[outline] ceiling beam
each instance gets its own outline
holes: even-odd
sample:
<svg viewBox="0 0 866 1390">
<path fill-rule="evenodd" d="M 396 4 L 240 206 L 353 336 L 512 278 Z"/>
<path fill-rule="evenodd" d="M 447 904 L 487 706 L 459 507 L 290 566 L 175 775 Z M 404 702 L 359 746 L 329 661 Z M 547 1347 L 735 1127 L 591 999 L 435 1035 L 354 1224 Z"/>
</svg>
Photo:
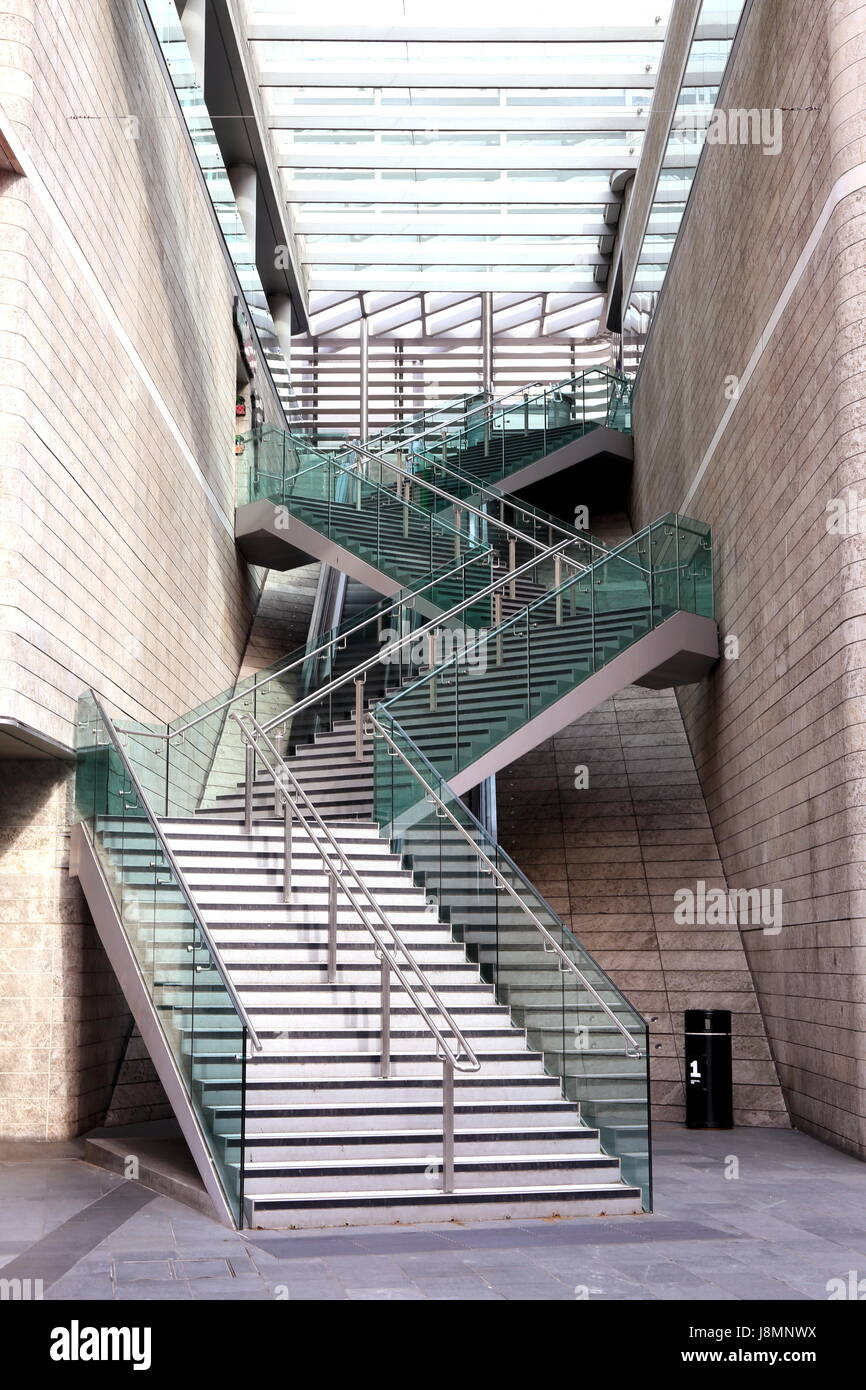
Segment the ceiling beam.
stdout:
<svg viewBox="0 0 866 1390">
<path fill-rule="evenodd" d="M 598 107 L 595 112 L 545 106 L 505 106 L 448 108 L 421 106 L 381 106 L 352 109 L 335 105 L 300 106 L 269 114 L 269 125 L 272 130 L 369 130 L 493 132 L 576 132 L 645 130 L 648 118 L 648 106 L 627 111 Z"/>
<path fill-rule="evenodd" d="M 567 207 L 591 207 L 596 213 L 600 206 L 615 201 L 606 179 L 551 183 L 497 181 L 486 185 L 473 182 L 428 181 L 414 182 L 410 180 L 322 182 L 289 179 L 284 176 L 284 189 L 291 202 L 362 204 L 364 212 L 369 213 L 369 204 L 394 204 L 403 207 L 427 204 L 458 204 L 468 209 L 473 206 L 550 205 L 559 209 Z M 682 201 L 682 194 L 677 200 L 659 189 L 656 201 Z"/>
<path fill-rule="evenodd" d="M 424 272 L 424 291 L 448 290 L 473 292 L 487 289 L 496 291 L 525 290 L 532 292 L 546 290 L 598 296 L 599 288 L 591 275 L 580 274 L 577 269 L 549 271 L 492 270 L 488 272 L 470 268 L 454 271 L 442 269 Z M 418 272 L 410 268 L 403 272 L 376 268 L 362 271 L 345 271 L 338 268 L 320 268 L 313 266 L 308 270 L 310 290 L 356 288 L 361 283 L 365 291 L 386 290 L 418 291 Z"/>
<path fill-rule="evenodd" d="M 337 235 L 344 233 L 382 237 L 410 235 L 526 235 L 530 236 L 564 234 L 595 237 L 607 234 L 610 229 L 605 220 L 568 210 L 562 218 L 552 218 L 550 214 L 541 218 L 530 215 L 502 215 L 492 208 L 488 213 L 468 213 L 449 216 L 421 213 L 410 216 L 394 212 L 376 216 L 360 213 L 297 213 L 295 220 L 296 231 L 302 235 Z"/>
<path fill-rule="evenodd" d="M 614 145 L 588 152 L 587 146 L 552 145 L 536 147 L 439 145 L 435 146 L 349 145 L 285 145 L 278 142 L 274 151 L 278 167 L 284 169 L 299 168 L 397 170 L 556 170 L 560 169 L 609 171 L 637 159 L 638 146 Z M 696 160 L 699 145 L 694 142 Z"/>
<path fill-rule="evenodd" d="M 386 266 L 429 264 L 460 265 L 554 265 L 563 266 L 607 264 L 608 258 L 599 254 L 594 244 L 587 248 L 571 243 L 519 243 L 502 246 L 494 243 L 464 243 L 435 241 L 382 245 L 377 242 L 345 243 L 338 246 L 327 246 L 321 243 L 308 244 L 300 253 L 304 264 L 331 265 L 365 263 Z"/>
<path fill-rule="evenodd" d="M 535 44 L 662 42 L 665 36 L 665 24 L 570 26 L 565 25 L 503 26 L 443 23 L 439 25 L 396 21 L 371 23 L 305 24 L 288 21 L 262 20 L 247 25 L 247 37 L 253 42 L 263 41 L 386 42 L 522 43 Z M 698 37 L 709 39 L 732 37 L 732 27 L 723 23 L 701 25 Z"/>
<path fill-rule="evenodd" d="M 517 26 L 442 24 L 420 24 L 396 21 L 369 23 L 326 23 L 311 25 L 288 21 L 261 20 L 247 24 L 247 37 L 253 42 L 315 41 L 332 42 L 432 42 L 479 43 L 486 46 L 492 43 L 530 43 L 663 42 L 665 25 L 569 26 L 555 25 Z"/>
<path fill-rule="evenodd" d="M 258 73 L 261 87 L 349 88 L 458 89 L 465 88 L 503 90 L 533 89 L 576 90 L 652 90 L 655 85 L 655 72 L 564 67 L 555 69 L 544 64 L 535 71 L 525 68 L 512 71 L 500 64 L 491 62 L 456 72 L 452 67 L 414 62 L 395 64 L 384 67 L 363 67 L 358 64 L 300 63 L 290 69 L 267 68 Z M 723 70 L 698 67 L 685 74 L 684 86 L 718 86 Z"/>
</svg>

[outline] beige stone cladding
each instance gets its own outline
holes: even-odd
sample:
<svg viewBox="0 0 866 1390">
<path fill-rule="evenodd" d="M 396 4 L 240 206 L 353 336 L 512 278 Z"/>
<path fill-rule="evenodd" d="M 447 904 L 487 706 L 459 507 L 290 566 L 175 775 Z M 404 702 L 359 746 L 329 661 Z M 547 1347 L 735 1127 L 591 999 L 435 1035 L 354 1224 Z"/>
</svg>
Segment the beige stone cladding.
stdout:
<svg viewBox="0 0 866 1390">
<path fill-rule="evenodd" d="M 712 145 L 703 153 L 679 240 L 651 329 L 635 397 L 636 468 L 631 510 L 636 526 L 671 508 L 707 521 L 714 528 L 717 612 L 730 652 L 705 683 L 681 692 L 681 706 L 726 878 L 733 887 L 771 886 L 783 893 L 785 926 L 777 935 L 746 931 L 743 940 L 793 1123 L 849 1151 L 866 1155 L 866 920 L 864 912 L 864 665 L 866 545 L 857 503 L 865 498 L 866 332 L 866 8 L 855 0 L 753 0 L 718 101 L 721 108 L 779 109 L 784 121 L 780 154 L 770 157 L 757 145 Z"/>
</svg>

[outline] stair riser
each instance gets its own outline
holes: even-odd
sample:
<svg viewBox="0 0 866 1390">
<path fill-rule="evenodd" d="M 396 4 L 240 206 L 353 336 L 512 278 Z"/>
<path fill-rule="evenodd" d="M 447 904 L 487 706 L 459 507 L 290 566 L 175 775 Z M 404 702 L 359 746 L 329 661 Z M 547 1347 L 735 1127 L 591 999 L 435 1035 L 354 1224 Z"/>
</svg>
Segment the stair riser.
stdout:
<svg viewBox="0 0 866 1390">
<path fill-rule="evenodd" d="M 349 1061 L 318 1060 L 315 1056 L 296 1056 L 288 1065 L 284 1062 L 271 1062 L 257 1053 L 247 1064 L 247 1081 L 276 1082 L 289 1079 L 305 1081 L 315 1079 L 351 1080 L 355 1078 L 374 1078 L 380 1075 L 379 1053 Z M 484 1056 L 483 1071 L 485 1076 L 539 1075 L 542 1070 L 540 1061 L 516 1051 L 506 1059 L 496 1060 Z M 412 1060 L 391 1060 L 390 1076 L 397 1081 L 419 1077 L 442 1077 L 442 1062 L 433 1056 L 426 1060 L 421 1056 Z M 218 1059 L 211 1062 L 195 1062 L 194 1075 L 201 1080 L 225 1080 L 225 1064 Z"/>
<path fill-rule="evenodd" d="M 283 1106 L 302 1102 L 306 1104 L 399 1102 L 403 1104 L 434 1099 L 441 1105 L 441 1065 L 437 1074 L 426 1083 L 419 1077 L 394 1077 L 388 1084 L 377 1078 L 319 1078 L 296 1079 L 292 1085 L 248 1077 L 248 1103 L 254 1105 Z M 484 1080 L 456 1078 L 455 1089 L 461 1100 L 496 1103 L 502 1101 L 504 1092 L 509 1101 L 541 1099 L 555 1101 L 563 1100 L 559 1082 L 542 1074 L 521 1076 L 509 1071 L 498 1086 L 495 1077 L 487 1075 Z M 235 1104 L 238 1098 L 238 1085 L 213 1080 L 204 1082 L 201 1089 L 204 1102 L 211 1105 Z M 626 1109 L 618 1118 L 626 1118 L 630 1112 Z"/>
<path fill-rule="evenodd" d="M 412 1114 L 408 1107 L 395 1104 L 393 1114 L 366 1106 L 354 1115 L 308 1105 L 298 1106 L 295 1110 L 283 1109 L 266 1116 L 257 1116 L 254 1110 L 248 1110 L 246 1121 L 246 1140 L 251 1143 L 259 1136 L 276 1136 L 292 1133 L 305 1136 L 312 1131 L 318 1134 L 332 1133 L 336 1143 L 347 1133 L 364 1135 L 374 1128 L 377 1132 L 393 1130 L 402 1133 L 417 1129 L 426 1134 L 441 1125 L 441 1105 L 426 1107 L 418 1114 Z M 511 1111 L 504 1105 L 498 1107 L 491 1102 L 479 1113 L 462 1114 L 460 1106 L 456 1106 L 455 1127 L 456 1133 L 478 1127 L 479 1122 L 496 1128 L 497 1132 L 506 1132 L 512 1128 L 521 1132 L 537 1128 L 543 1130 L 552 1125 L 577 1125 L 577 1112 L 575 1107 L 566 1103 L 553 1102 L 546 1108 Z M 236 1109 L 216 1117 L 216 1130 L 224 1134 L 238 1134 L 239 1113 Z M 576 1128 L 574 1139 L 568 1142 L 589 1146 L 597 1144 L 596 1131 Z"/>
<path fill-rule="evenodd" d="M 390 1169 L 383 1175 L 378 1172 L 364 1172 L 360 1164 L 347 1172 L 334 1175 L 315 1173 L 307 1178 L 289 1167 L 271 1169 L 266 1176 L 255 1175 L 247 1169 L 244 1179 L 245 1196 L 251 1199 L 278 1191 L 286 1196 L 338 1189 L 355 1192 L 378 1192 L 385 1186 L 390 1191 L 415 1191 L 428 1186 L 432 1193 L 441 1188 L 441 1143 L 430 1146 L 427 1174 L 421 1166 L 404 1173 Z M 467 1165 L 458 1163 L 454 1183 L 461 1191 L 513 1184 L 523 1189 L 569 1182 L 583 1184 L 616 1182 L 618 1175 L 617 1165 L 601 1162 L 594 1164 L 589 1160 L 582 1164 L 552 1163 L 546 1167 L 541 1156 L 537 1169 L 524 1164 L 500 1165 L 494 1159 L 489 1170 L 472 1171 Z"/>
<path fill-rule="evenodd" d="M 260 1038 L 265 1044 L 273 1037 L 282 1037 L 288 1040 L 302 1037 L 304 1031 L 321 1031 L 323 1036 L 346 1037 L 355 1028 L 373 1031 L 378 1030 L 380 1018 L 379 1011 L 342 1011 L 335 1022 L 334 1016 L 323 1014 L 302 1015 L 286 1013 L 275 1016 L 253 1008 L 248 1011 Z M 458 1008 L 450 1010 L 458 1025 L 467 1035 L 476 1031 L 500 1030 L 504 1036 L 510 1035 L 508 1014 L 492 1009 L 489 1016 L 480 1010 L 473 1012 Z M 189 1009 L 179 1008 L 171 1011 L 175 1026 L 182 1030 L 189 1030 L 194 1026 L 212 1030 L 236 1031 L 236 1015 L 229 1007 L 223 1016 L 210 1014 L 207 1010 L 200 1010 L 194 1019 Z M 409 1010 L 401 1014 L 392 1011 L 392 1037 L 403 1038 L 403 1030 L 420 1028 L 420 1021 L 416 1012 Z"/>
<path fill-rule="evenodd" d="M 245 1163 L 285 1164 L 290 1167 L 299 1160 L 325 1163 L 330 1160 L 356 1160 L 362 1162 L 379 1159 L 424 1158 L 441 1153 L 441 1132 L 426 1132 L 422 1138 L 411 1142 L 381 1140 L 359 1143 L 323 1142 L 278 1142 L 263 1136 L 257 1141 L 246 1135 Z M 555 1158 L 566 1146 L 570 1152 L 591 1154 L 597 1150 L 597 1140 L 591 1138 L 582 1142 L 571 1135 L 528 1137 L 520 1129 L 512 1139 L 503 1131 L 490 1140 L 469 1140 L 457 1133 L 455 1144 L 455 1156 L 472 1158 L 520 1156 L 530 1154 Z M 226 1156 L 229 1161 L 237 1162 L 239 1146 L 237 1141 L 226 1141 Z"/>
<path fill-rule="evenodd" d="M 302 1200 L 281 1210 L 262 1204 L 250 1203 L 250 1226 L 262 1229 L 304 1229 L 358 1225 L 404 1225 L 434 1222 L 461 1222 L 487 1220 L 524 1220 L 562 1217 L 640 1214 L 640 1194 L 626 1189 L 623 1196 L 616 1189 L 605 1195 L 578 1196 L 564 1188 L 555 1196 L 539 1194 L 526 1198 L 510 1194 L 499 1200 L 480 1193 L 473 1201 L 456 1195 L 431 1196 L 423 1201 L 406 1201 L 398 1206 L 392 1200 L 361 1202 L 344 1201 L 338 1206 L 333 1204 L 303 1205 Z"/>
<path fill-rule="evenodd" d="M 264 1070 L 290 1072 L 297 1066 L 304 1068 L 319 1056 L 330 1057 L 337 1053 L 373 1060 L 377 1075 L 380 1046 L 378 1037 L 366 1038 L 347 1032 L 342 1035 L 319 1041 L 310 1039 L 262 1039 L 262 1049 L 249 1064 L 257 1075 Z M 229 1055 L 237 1052 L 236 1034 L 228 1033 L 224 1035 L 195 1029 L 193 1042 L 189 1030 L 179 1029 L 184 1053 Z M 484 1066 L 489 1052 L 516 1054 L 521 1059 L 525 1056 L 523 1035 L 505 1033 L 489 1037 L 470 1031 L 464 1034 Z M 436 1053 L 428 1037 L 407 1038 L 397 1034 L 392 1036 L 393 1047 L 401 1054 L 416 1054 L 421 1058 L 435 1057 Z"/>
</svg>

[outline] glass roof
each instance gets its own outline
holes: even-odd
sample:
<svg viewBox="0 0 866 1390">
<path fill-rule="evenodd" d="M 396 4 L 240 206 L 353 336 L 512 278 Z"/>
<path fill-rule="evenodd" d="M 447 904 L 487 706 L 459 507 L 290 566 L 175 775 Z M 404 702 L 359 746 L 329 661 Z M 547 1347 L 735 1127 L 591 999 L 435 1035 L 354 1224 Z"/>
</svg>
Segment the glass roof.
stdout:
<svg viewBox="0 0 866 1390">
<path fill-rule="evenodd" d="M 714 109 L 721 79 L 745 0 L 703 0 L 696 30 L 687 62 L 687 72 L 694 80 L 695 86 L 684 82 L 678 95 L 673 124 L 668 140 L 664 163 L 636 271 L 632 292 L 624 312 L 623 329 L 625 334 L 640 345 L 645 341 L 682 218 L 711 115 Z M 730 37 L 708 41 L 699 38 L 701 28 L 709 24 L 722 24 Z M 668 201 L 672 187 L 676 190 L 675 200 Z"/>
<path fill-rule="evenodd" d="M 321 1 L 314 7 L 279 0 L 239 0 L 310 299 L 312 333 L 354 334 L 363 315 L 372 331 L 392 331 L 396 319 L 404 336 L 479 333 L 482 291 L 492 291 L 495 332 L 518 321 L 522 337 L 551 333 L 587 338 L 598 334 L 620 195 L 610 188 L 614 174 L 637 167 L 672 0 L 619 0 L 607 24 L 594 0 L 537 0 L 528 29 L 525 0 L 441 0 Z M 694 137 L 668 152 L 635 289 L 654 288 L 663 270 L 700 144 Z M 696 39 L 680 101 L 700 105 L 713 99 L 730 44 L 723 39 Z"/>
</svg>

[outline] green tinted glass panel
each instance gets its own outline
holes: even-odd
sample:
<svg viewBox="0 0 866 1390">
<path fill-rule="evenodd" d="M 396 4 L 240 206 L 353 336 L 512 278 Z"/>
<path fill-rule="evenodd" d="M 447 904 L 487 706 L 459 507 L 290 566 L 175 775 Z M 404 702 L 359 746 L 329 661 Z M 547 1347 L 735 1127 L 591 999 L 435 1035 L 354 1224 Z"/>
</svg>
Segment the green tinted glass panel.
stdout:
<svg viewBox="0 0 866 1390">
<path fill-rule="evenodd" d="M 85 828 L 108 885 L 125 938 L 137 964 L 160 1027 L 198 1121 L 228 1203 L 239 1226 L 243 1219 L 243 1193 L 239 1155 L 228 1152 L 224 1131 L 227 1115 L 230 1127 L 241 1130 L 247 1032 L 206 941 L 200 917 L 172 864 L 157 820 L 122 748 L 113 737 L 114 731 L 90 694 L 80 700 L 77 736 L 76 813 Z"/>
<path fill-rule="evenodd" d="M 625 1180 L 642 1188 L 645 1206 L 651 1206 L 648 1083 L 648 1033 L 644 1020 L 505 853 L 488 834 L 389 713 L 379 709 L 374 717 L 375 819 L 440 910 L 518 1026 L 526 1029 L 530 1045 L 543 1054 L 546 1069 L 560 1079 L 564 1096 L 578 1105 L 582 1122 L 598 1130 L 603 1149 L 619 1159 Z"/>
</svg>

